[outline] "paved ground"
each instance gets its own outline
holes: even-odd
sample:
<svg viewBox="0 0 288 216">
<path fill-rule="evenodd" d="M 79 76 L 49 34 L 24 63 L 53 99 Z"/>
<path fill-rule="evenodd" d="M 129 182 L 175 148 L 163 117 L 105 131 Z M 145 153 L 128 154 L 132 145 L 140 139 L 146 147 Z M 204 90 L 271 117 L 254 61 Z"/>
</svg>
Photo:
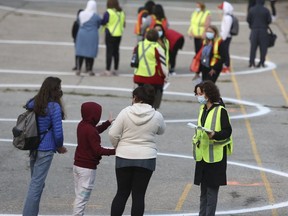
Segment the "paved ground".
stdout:
<svg viewBox="0 0 288 216">
<path fill-rule="evenodd" d="M 69 151 L 66 155 L 56 155 L 47 180 L 41 203 L 41 215 L 69 215 L 72 211 L 72 204 L 74 197 L 72 171 L 73 158 L 76 141 L 75 130 L 80 118 L 80 105 L 86 101 L 96 101 L 103 105 L 103 121 L 107 118 L 110 110 L 116 115 L 124 107 L 131 103 L 132 77 L 133 72 L 129 66 L 132 49 L 136 42 L 133 32 L 136 10 L 142 1 L 120 1 L 127 15 L 127 24 L 121 45 L 120 76 L 116 77 L 77 77 L 71 70 L 74 63 L 74 51 L 71 35 L 71 26 L 78 9 L 85 7 L 85 1 L 61 0 L 0 0 L 0 71 L 1 75 L 0 82 L 0 172 L 0 215 L 21 214 L 29 180 L 28 156 L 26 152 L 18 151 L 11 146 L 11 129 L 26 100 L 34 95 L 46 76 L 58 76 L 63 80 L 64 98 L 67 119 L 64 123 L 65 143 Z M 241 22 L 241 33 L 232 40 L 231 50 L 233 67 L 233 74 L 222 74 L 217 83 L 231 115 L 235 145 L 235 152 L 229 159 L 228 173 L 229 185 L 220 189 L 217 215 L 274 216 L 283 216 L 288 215 L 287 179 L 288 175 L 287 154 L 288 105 L 287 50 L 287 11 L 288 3 L 280 0 L 277 5 L 278 17 L 272 28 L 278 36 L 276 47 L 269 49 L 267 60 L 268 68 L 251 70 L 247 69 L 249 50 L 249 30 L 245 21 L 246 3 L 238 3 L 234 5 L 237 15 Z M 193 54 L 193 42 L 186 37 L 185 47 L 178 56 L 177 65 L 177 75 L 170 78 L 170 85 L 166 90 L 160 110 L 166 119 L 167 129 L 166 134 L 158 138 L 159 156 L 157 160 L 157 169 L 152 178 L 146 195 L 146 215 L 197 215 L 199 203 L 199 187 L 193 185 L 194 162 L 191 157 L 191 138 L 194 132 L 186 126 L 187 122 L 194 121 L 197 117 L 199 106 L 192 94 L 194 84 L 191 79 L 192 75 L 188 70 Z M 114 171 L 114 157 L 104 157 L 97 171 L 96 184 L 86 212 L 90 215 L 109 215 L 111 202 L 116 192 L 116 183 Z M 186 34 L 194 4 L 180 1 L 162 1 L 171 27 Z M 99 55 L 95 62 L 94 70 L 98 73 L 105 70 L 105 49 L 102 36 Z M 219 26 L 221 17 L 216 6 L 219 2 L 214 1 L 206 5 L 213 13 L 213 23 Z M 99 1 L 98 10 L 101 15 L 105 10 L 105 1 Z M 103 146 L 110 146 L 106 132 L 102 136 Z M 128 201 L 125 214 L 129 215 L 131 200 Z"/>
</svg>

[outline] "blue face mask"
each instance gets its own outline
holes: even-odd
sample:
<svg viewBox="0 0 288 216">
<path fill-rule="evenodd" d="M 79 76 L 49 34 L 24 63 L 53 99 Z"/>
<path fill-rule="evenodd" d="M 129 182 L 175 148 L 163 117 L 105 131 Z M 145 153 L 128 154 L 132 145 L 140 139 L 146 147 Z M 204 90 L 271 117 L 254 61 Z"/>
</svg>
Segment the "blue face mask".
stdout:
<svg viewBox="0 0 288 216">
<path fill-rule="evenodd" d="M 208 100 L 209 99 L 206 99 L 204 95 L 200 95 L 196 97 L 198 98 L 197 99 L 200 104 L 205 104 L 203 105 L 207 104 Z"/>
<path fill-rule="evenodd" d="M 161 38 L 163 34 L 163 31 L 158 31 L 158 35 L 160 39 Z"/>
<path fill-rule="evenodd" d="M 212 32 L 206 32 L 206 38 L 212 40 L 214 38 L 215 34 Z"/>
</svg>

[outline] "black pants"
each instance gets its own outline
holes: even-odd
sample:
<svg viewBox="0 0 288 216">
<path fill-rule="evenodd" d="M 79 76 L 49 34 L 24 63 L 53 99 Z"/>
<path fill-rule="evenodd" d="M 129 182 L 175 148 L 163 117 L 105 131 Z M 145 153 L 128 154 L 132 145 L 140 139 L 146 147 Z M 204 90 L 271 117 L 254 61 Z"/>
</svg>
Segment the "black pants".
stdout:
<svg viewBox="0 0 288 216">
<path fill-rule="evenodd" d="M 268 48 L 268 36 L 267 29 L 253 29 L 251 30 L 250 39 L 250 45 L 251 43 L 250 52 L 250 59 L 249 61 L 250 65 L 255 65 L 256 52 L 258 47 L 260 48 L 260 64 L 264 64 L 265 62 L 267 52 Z"/>
<path fill-rule="evenodd" d="M 271 0 L 270 1 L 271 5 L 272 13 L 273 16 L 276 16 L 276 10 L 275 6 L 276 0 L 271 1 Z"/>
<path fill-rule="evenodd" d="M 145 204 L 145 196 L 146 190 L 153 172 L 153 171 L 144 168 L 138 167 L 127 167 L 123 168 L 116 168 L 117 187 L 118 187 L 116 195 L 113 200 L 111 208 L 111 216 L 120 216 L 123 214 L 127 200 L 131 192 L 132 197 L 132 201 L 131 216 L 141 216 L 144 214 Z"/>
<path fill-rule="evenodd" d="M 230 67 L 230 52 L 229 54 L 231 39 L 232 41 L 232 37 L 228 37 L 223 41 L 222 45 L 223 43 L 223 50 L 224 58 L 224 62 L 225 66 Z"/>
<path fill-rule="evenodd" d="M 204 183 L 201 183 L 201 187 L 200 204 L 200 209 L 199 216 L 215 216 L 216 209 L 217 205 L 218 196 L 219 186 L 212 187 L 208 186 Z"/>
<path fill-rule="evenodd" d="M 80 71 L 81 71 L 82 65 L 84 60 L 85 60 L 86 68 L 87 73 L 88 71 L 92 71 L 93 69 L 94 62 L 94 58 L 90 58 L 81 56 L 76 56 L 76 69 Z"/>
<path fill-rule="evenodd" d="M 172 51 L 169 52 L 169 56 L 170 66 L 172 70 L 174 70 L 176 65 L 176 60 L 177 54 L 180 49 L 182 49 L 184 42 L 184 38 L 182 38 L 178 40 L 175 44 Z"/>
<path fill-rule="evenodd" d="M 111 69 L 112 59 L 114 59 L 114 70 L 118 70 L 119 62 L 119 49 L 121 40 L 121 36 L 119 37 L 113 37 L 109 34 L 107 33 L 105 38 L 106 50 L 106 70 L 110 71 Z"/>
<path fill-rule="evenodd" d="M 199 49 L 200 50 L 202 46 L 202 39 L 200 38 L 194 38 L 194 42 L 195 54 L 198 53 Z"/>
</svg>

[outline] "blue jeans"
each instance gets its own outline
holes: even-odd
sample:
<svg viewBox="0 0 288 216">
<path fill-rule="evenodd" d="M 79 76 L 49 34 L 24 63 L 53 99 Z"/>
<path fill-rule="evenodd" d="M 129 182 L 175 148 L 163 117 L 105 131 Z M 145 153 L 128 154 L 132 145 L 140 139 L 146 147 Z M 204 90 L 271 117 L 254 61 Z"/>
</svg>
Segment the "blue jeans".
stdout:
<svg viewBox="0 0 288 216">
<path fill-rule="evenodd" d="M 53 157 L 54 153 L 53 151 L 37 151 L 37 153 L 33 152 L 30 157 L 30 158 L 31 180 L 23 211 L 23 216 L 37 216 L 39 211 L 39 206 L 42 193 L 43 189 L 45 185 L 45 180 L 47 176 Z"/>
</svg>

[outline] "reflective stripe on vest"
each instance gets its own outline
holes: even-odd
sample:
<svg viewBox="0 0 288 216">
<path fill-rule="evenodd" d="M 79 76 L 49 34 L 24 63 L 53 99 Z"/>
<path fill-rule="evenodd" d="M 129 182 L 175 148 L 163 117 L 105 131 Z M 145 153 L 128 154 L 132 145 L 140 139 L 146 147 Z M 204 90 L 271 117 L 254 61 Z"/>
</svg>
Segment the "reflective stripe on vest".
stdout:
<svg viewBox="0 0 288 216">
<path fill-rule="evenodd" d="M 210 62 L 210 66 L 214 66 L 221 57 L 219 54 L 219 46 L 222 39 L 220 37 L 216 39 L 213 44 L 213 55 Z"/>
<path fill-rule="evenodd" d="M 124 12 L 122 11 L 117 11 L 114 9 L 107 9 L 107 11 L 109 14 L 109 20 L 106 26 L 108 29 L 110 33 L 113 37 L 121 36 L 123 32 L 124 26 Z"/>
<path fill-rule="evenodd" d="M 157 43 L 155 42 L 151 42 L 146 39 L 145 40 L 138 43 L 138 49 L 139 63 L 138 68 L 135 69 L 134 74 L 140 76 L 147 77 L 151 77 L 155 75 L 156 58 L 155 55 L 155 48 L 157 45 Z"/>
<path fill-rule="evenodd" d="M 194 135 L 193 138 L 193 156 L 197 162 L 203 159 L 203 160 L 208 163 L 212 163 L 221 161 L 223 157 L 223 150 L 224 146 L 227 146 L 227 153 L 228 155 L 232 154 L 233 149 L 233 145 L 232 136 L 224 140 L 215 140 L 209 139 L 208 135 L 204 131 L 196 130 Z M 210 129 L 217 132 L 217 131 L 221 131 L 221 109 L 225 108 L 221 106 L 217 106 L 212 110 L 209 113 L 206 119 L 204 127 L 208 129 Z M 203 112 L 203 106 L 201 106 L 198 121 L 198 125 L 201 125 L 201 119 Z"/>
<path fill-rule="evenodd" d="M 204 11 L 196 12 L 196 11 L 192 14 L 190 23 L 191 23 L 190 29 L 191 27 L 192 29 L 193 35 L 197 37 L 198 37 L 202 36 L 205 30 L 205 23 L 207 18 L 210 13 L 210 11 L 206 10 Z"/>
</svg>

